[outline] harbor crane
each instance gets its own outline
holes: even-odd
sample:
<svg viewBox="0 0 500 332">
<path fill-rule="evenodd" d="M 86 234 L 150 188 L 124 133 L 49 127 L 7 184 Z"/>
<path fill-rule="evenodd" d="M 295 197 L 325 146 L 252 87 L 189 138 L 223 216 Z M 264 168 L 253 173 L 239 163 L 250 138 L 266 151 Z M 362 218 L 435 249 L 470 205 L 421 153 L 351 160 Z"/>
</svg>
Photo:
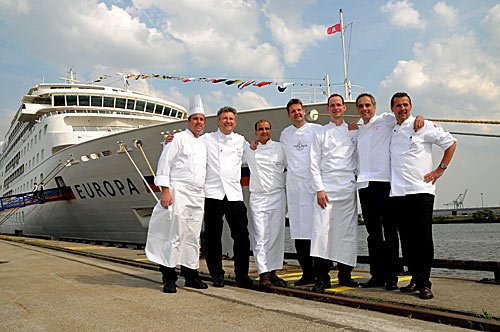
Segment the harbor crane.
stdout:
<svg viewBox="0 0 500 332">
<path fill-rule="evenodd" d="M 451 202 L 447 203 L 444 203 L 445 206 L 452 205 L 453 205 L 455 210 L 456 209 L 464 208 L 464 207 L 463 203 L 468 189 L 465 189 L 464 193 L 460 193 L 457 197 L 456 199 Z"/>
</svg>

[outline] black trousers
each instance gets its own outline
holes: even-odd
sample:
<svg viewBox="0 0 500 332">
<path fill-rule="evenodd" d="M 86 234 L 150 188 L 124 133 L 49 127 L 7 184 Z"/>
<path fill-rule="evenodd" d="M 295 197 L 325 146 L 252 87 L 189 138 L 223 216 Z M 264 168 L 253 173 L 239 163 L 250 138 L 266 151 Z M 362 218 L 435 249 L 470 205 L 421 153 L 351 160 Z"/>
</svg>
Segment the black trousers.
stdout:
<svg viewBox="0 0 500 332">
<path fill-rule="evenodd" d="M 313 267 L 313 263 L 314 263 L 313 259 L 310 255 L 311 240 L 305 239 L 296 239 L 294 240 L 297 255 L 297 259 L 302 270 L 304 279 L 315 279 L 315 271 Z"/>
<path fill-rule="evenodd" d="M 371 181 L 367 187 L 359 190 L 359 194 L 363 217 L 368 234 L 368 247 L 370 268 L 370 272 L 373 278 L 385 282 L 392 281 L 397 282 L 397 274 L 400 270 L 399 261 L 399 240 L 396 222 L 389 214 L 389 204 L 390 182 L 379 182 Z"/>
<path fill-rule="evenodd" d="M 225 217 L 230 229 L 231 237 L 233 239 L 234 267 L 236 278 L 248 276 L 249 264 L 249 257 L 250 245 L 248 227 L 247 210 L 243 201 L 228 201 L 225 196 L 224 199 L 220 200 L 208 198 L 205 199 L 205 211 L 204 220 L 205 226 L 204 230 L 205 252 L 206 262 L 210 273 L 212 277 L 223 277 L 224 271 L 222 265 L 222 244 L 221 240 L 223 229 L 223 215 Z"/>
<path fill-rule="evenodd" d="M 391 218 L 396 221 L 401 239 L 403 257 L 407 262 L 409 271 L 412 276 L 412 282 L 416 284 L 418 288 L 425 287 L 431 288 L 430 276 L 434 253 L 432 230 L 432 219 L 434 199 L 434 195 L 423 193 L 390 198 L 390 202 Z"/>
<path fill-rule="evenodd" d="M 163 283 L 172 282 L 174 282 L 178 280 L 177 272 L 176 272 L 175 268 L 168 267 L 160 264 L 159 269 L 162 274 L 162 279 Z M 199 279 L 199 274 L 197 270 L 195 269 L 191 269 L 181 265 L 181 275 L 184 276 L 185 280 L 192 280 Z"/>
</svg>

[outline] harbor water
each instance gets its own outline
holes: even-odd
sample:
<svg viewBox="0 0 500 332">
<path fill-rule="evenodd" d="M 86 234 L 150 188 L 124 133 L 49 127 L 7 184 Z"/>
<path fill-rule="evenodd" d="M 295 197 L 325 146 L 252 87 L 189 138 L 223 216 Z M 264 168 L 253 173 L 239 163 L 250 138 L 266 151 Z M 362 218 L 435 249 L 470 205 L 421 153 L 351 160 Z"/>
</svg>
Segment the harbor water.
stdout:
<svg viewBox="0 0 500 332">
<path fill-rule="evenodd" d="M 489 261 L 498 261 L 500 256 L 500 223 L 495 223 L 487 224 L 433 224 L 433 233 L 435 253 L 434 258 L 439 259 L 466 260 Z M 444 269 L 433 268 L 432 274 L 475 279 L 489 278 L 493 278 L 493 272 Z M 367 241 L 367 232 L 365 226 L 358 226 L 358 255 L 368 256 Z M 295 252 L 293 242 L 290 238 L 289 233 L 289 228 L 286 229 L 285 252 Z M 368 265 L 364 264 L 358 264 L 357 268 L 362 269 L 369 269 Z"/>
</svg>

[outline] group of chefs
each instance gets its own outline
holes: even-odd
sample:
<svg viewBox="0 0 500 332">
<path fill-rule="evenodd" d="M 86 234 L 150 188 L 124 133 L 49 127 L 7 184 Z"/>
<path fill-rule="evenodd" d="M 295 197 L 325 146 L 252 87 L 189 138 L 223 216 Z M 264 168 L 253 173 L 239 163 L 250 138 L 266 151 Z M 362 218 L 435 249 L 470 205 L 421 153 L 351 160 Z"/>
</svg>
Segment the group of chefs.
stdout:
<svg viewBox="0 0 500 332">
<path fill-rule="evenodd" d="M 371 278 L 361 287 L 384 287 L 388 290 L 398 290 L 399 254 L 400 238 L 403 258 L 412 276 L 410 284 L 399 289 L 404 293 L 417 293 L 421 299 L 432 299 L 430 274 L 433 257 L 432 214 L 436 180 L 443 175 L 455 151 L 456 139 L 429 121 L 411 116 L 412 104 L 410 96 L 404 92 L 397 92 L 391 99 L 391 112 L 376 115 L 376 100 L 371 94 L 363 93 L 356 98 L 356 106 L 361 119 L 357 124 L 348 124 L 343 120 L 346 107 L 342 95 L 334 94 L 329 97 L 327 109 L 331 121 L 324 126 L 306 121 L 306 112 L 300 99 L 291 99 L 286 106 L 291 125 L 282 131 L 279 143 L 271 140 L 272 124 L 263 118 L 255 123 L 256 140 L 250 143 L 234 131 L 237 122 L 236 109 L 226 106 L 217 111 L 217 131 L 202 134 L 205 124 L 205 111 L 199 94 L 191 99 L 186 130 L 168 138 L 159 160 L 155 183 L 161 190 L 161 200 L 154 208 L 149 227 L 146 249 L 148 259 L 159 264 L 163 279 L 163 292 L 175 294 L 177 275 L 175 268 L 179 265 L 187 287 L 202 289 L 209 287 L 199 276 L 200 235 L 203 222 L 205 256 L 213 287 L 224 287 L 224 272 L 222 262 L 222 243 L 223 217 L 227 220 L 233 242 L 235 282 L 241 287 L 251 287 L 254 281 L 248 276 L 250 243 L 258 272 L 260 287 L 287 286 L 287 282 L 275 273 L 283 267 L 285 223 L 285 207 L 288 212 L 291 238 L 294 242 L 302 274 L 295 286 L 312 286 L 312 291 L 321 292 L 331 287 L 330 269 L 335 261 L 338 268 L 338 284 L 348 287 L 360 287 L 350 274 L 356 265 L 358 216 L 357 205 L 358 190 L 364 220 L 367 228 Z M 249 204 L 251 220 L 249 224 L 240 181 L 243 162 L 250 168 Z M 431 153 L 433 143 L 445 150 L 440 163 L 434 168 Z"/>
</svg>

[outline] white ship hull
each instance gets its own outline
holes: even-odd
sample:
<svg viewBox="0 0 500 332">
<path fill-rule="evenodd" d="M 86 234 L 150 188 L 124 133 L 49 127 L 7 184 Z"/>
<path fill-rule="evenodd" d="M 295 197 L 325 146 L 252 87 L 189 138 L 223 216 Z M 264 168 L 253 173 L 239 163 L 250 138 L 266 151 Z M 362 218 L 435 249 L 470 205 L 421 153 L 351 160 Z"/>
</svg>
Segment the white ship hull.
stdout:
<svg viewBox="0 0 500 332">
<path fill-rule="evenodd" d="M 130 155 L 147 181 L 152 184 L 153 175 L 140 149 L 134 145 L 135 140 L 140 140 L 144 151 L 154 171 L 162 150 L 163 132 L 186 128 L 185 120 L 174 122 L 151 126 L 113 134 L 68 147 L 53 155 L 38 166 L 37 172 L 48 174 L 53 170 L 60 170 L 56 177 L 45 183 L 42 198 L 19 208 L 1 211 L 0 218 L 4 221 L 0 227 L 0 233 L 22 233 L 26 235 L 42 235 L 56 238 L 67 237 L 86 239 L 139 242 L 145 242 L 150 213 L 156 201 L 126 153 L 120 151 L 119 141 L 127 146 Z M 265 118 L 271 121 L 273 128 L 273 139 L 278 140 L 280 131 L 290 124 L 285 108 L 273 108 L 239 113 L 236 131 L 246 137 L 249 141 L 254 139 L 253 126 L 257 120 Z M 206 131 L 216 130 L 216 117 L 207 117 Z M 65 186 L 64 195 L 51 200 L 50 194 Z M 308 105 L 309 109 L 315 108 L 321 113 L 326 114 L 325 104 Z M 88 156 L 92 154 L 98 154 L 100 158 L 83 161 L 81 156 Z M 328 117 L 320 115 L 318 122 L 324 123 L 328 121 Z M 71 164 L 65 167 L 61 165 L 72 158 Z M 245 184 L 245 200 L 248 195 Z"/>
</svg>

